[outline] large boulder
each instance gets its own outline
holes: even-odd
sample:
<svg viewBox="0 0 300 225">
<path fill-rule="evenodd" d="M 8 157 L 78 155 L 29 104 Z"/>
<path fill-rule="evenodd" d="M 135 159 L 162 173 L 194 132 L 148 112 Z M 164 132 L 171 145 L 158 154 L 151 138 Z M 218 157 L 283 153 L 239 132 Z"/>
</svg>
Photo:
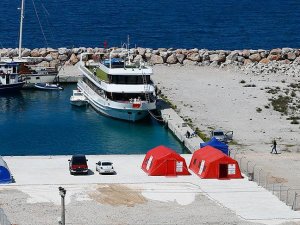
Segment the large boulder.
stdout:
<svg viewBox="0 0 300 225">
<path fill-rule="evenodd" d="M 166 62 L 170 64 L 176 64 L 177 62 L 177 58 L 175 54 L 176 53 L 172 54 L 167 58 Z"/>
<path fill-rule="evenodd" d="M 212 54 L 208 56 L 210 57 L 209 58 L 210 62 L 217 61 L 219 60 L 219 55 L 217 54 Z"/>
<path fill-rule="evenodd" d="M 197 62 L 187 59 L 186 58 L 183 62 L 183 65 L 196 65 L 197 63 Z"/>
<path fill-rule="evenodd" d="M 8 52 L 8 57 L 17 57 L 19 53 L 18 54 L 18 49 L 17 48 L 15 49 L 10 49 Z"/>
<path fill-rule="evenodd" d="M 160 53 L 159 51 L 159 55 L 163 58 L 164 63 L 165 62 L 170 54 L 170 53 L 166 51 L 162 51 Z"/>
<path fill-rule="evenodd" d="M 72 48 L 71 52 L 75 54 L 76 54 L 76 55 L 81 53 L 81 49 L 79 48 Z"/>
<path fill-rule="evenodd" d="M 151 59 L 152 55 L 152 53 L 150 52 L 146 52 L 145 55 L 146 60 L 149 61 Z"/>
<path fill-rule="evenodd" d="M 270 52 L 271 55 L 280 55 L 282 53 L 282 49 L 278 48 L 274 49 L 273 48 Z"/>
<path fill-rule="evenodd" d="M 185 60 L 186 56 L 185 54 L 176 54 L 177 59 L 180 64 L 183 64 L 184 58 Z"/>
<path fill-rule="evenodd" d="M 138 54 L 142 56 L 144 56 L 146 52 L 146 50 L 147 49 L 143 48 L 138 47 L 137 50 Z"/>
<path fill-rule="evenodd" d="M 281 53 L 283 55 L 285 55 L 291 52 L 293 52 L 293 49 L 291 48 L 282 48 Z"/>
<path fill-rule="evenodd" d="M 233 51 L 226 57 L 226 61 L 237 61 L 239 54 L 237 51 Z"/>
<path fill-rule="evenodd" d="M 142 55 L 136 55 L 133 60 L 134 64 L 136 62 L 143 62 L 144 61 Z"/>
<path fill-rule="evenodd" d="M 187 55 L 187 59 L 193 61 L 199 62 L 201 59 L 201 58 L 198 52 L 191 52 L 193 53 L 190 53 Z"/>
<path fill-rule="evenodd" d="M 243 50 L 241 54 L 241 56 L 245 58 L 249 58 L 250 54 L 250 50 Z"/>
<path fill-rule="evenodd" d="M 275 54 L 269 54 L 269 56 L 267 58 L 272 61 L 277 61 L 281 59 L 281 56 L 278 54 L 273 55 Z"/>
<path fill-rule="evenodd" d="M 244 65 L 247 65 L 252 63 L 253 62 L 249 59 L 245 59 L 244 61 Z"/>
<path fill-rule="evenodd" d="M 237 61 L 243 63 L 245 60 L 246 59 L 242 56 L 238 56 Z"/>
<path fill-rule="evenodd" d="M 296 55 L 294 52 L 288 52 L 287 55 L 287 59 L 290 60 L 295 60 L 297 56 Z"/>
<path fill-rule="evenodd" d="M 46 62 L 51 62 L 53 59 L 51 55 L 52 54 L 48 54 L 45 58 L 44 56 L 44 60 L 48 61 Z"/>
<path fill-rule="evenodd" d="M 23 50 L 21 55 L 23 56 L 21 57 L 29 57 L 31 54 L 31 50 L 29 49 L 25 49 Z"/>
<path fill-rule="evenodd" d="M 79 61 L 76 55 L 73 53 L 70 58 L 70 60 L 69 58 L 70 64 L 74 65 Z"/>
<path fill-rule="evenodd" d="M 66 48 L 58 48 L 58 52 L 61 56 L 62 55 L 68 54 L 68 49 Z"/>
<path fill-rule="evenodd" d="M 40 57 L 40 54 L 39 49 L 34 49 L 32 50 L 30 55 L 32 56 L 30 57 Z"/>
<path fill-rule="evenodd" d="M 46 57 L 48 54 L 48 52 L 46 48 L 41 48 L 40 50 L 39 48 L 39 53 L 41 57 Z"/>
<path fill-rule="evenodd" d="M 257 53 L 250 55 L 249 58 L 252 62 L 259 62 L 261 59 L 261 57 L 259 53 Z"/>
<path fill-rule="evenodd" d="M 268 58 L 264 58 L 262 59 L 261 59 L 259 63 L 266 64 L 270 63 L 270 60 Z"/>
<path fill-rule="evenodd" d="M 66 55 L 59 55 L 58 59 L 61 61 L 66 61 L 68 58 L 68 56 Z"/>
<path fill-rule="evenodd" d="M 59 60 L 53 60 L 51 61 L 50 62 L 50 67 L 54 67 L 57 68 L 60 64 Z"/>
<path fill-rule="evenodd" d="M 0 56 L 6 57 L 8 53 L 8 49 L 3 48 L 5 49 L 0 49 Z"/>
<path fill-rule="evenodd" d="M 260 54 L 261 58 L 267 58 L 268 54 L 269 54 L 268 51 L 262 51 L 258 54 Z"/>
<path fill-rule="evenodd" d="M 50 52 L 52 58 L 54 59 L 58 59 L 59 53 L 57 52 Z"/>
<path fill-rule="evenodd" d="M 150 59 L 150 62 L 154 64 L 163 64 L 164 62 L 162 57 L 158 55 L 153 54 Z"/>
</svg>

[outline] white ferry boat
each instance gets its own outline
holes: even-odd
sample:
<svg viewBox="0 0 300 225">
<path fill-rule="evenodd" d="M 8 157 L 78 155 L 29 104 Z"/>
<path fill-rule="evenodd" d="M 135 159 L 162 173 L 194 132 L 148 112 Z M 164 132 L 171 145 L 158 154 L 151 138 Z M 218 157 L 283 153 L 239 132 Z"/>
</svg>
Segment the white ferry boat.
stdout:
<svg viewBox="0 0 300 225">
<path fill-rule="evenodd" d="M 99 54 L 99 59 L 92 59 L 85 62 L 82 59 L 84 55 L 90 53 L 82 53 L 79 68 L 83 75 L 83 79 L 78 81 L 78 88 L 88 100 L 91 105 L 98 111 L 104 115 L 123 120 L 136 121 L 143 119 L 148 115 L 150 111 L 156 109 L 156 104 L 155 87 L 150 77 L 153 73 L 152 68 L 140 62 L 132 63 L 129 59 L 129 49 L 120 49 L 111 51 L 108 59 L 104 59 L 103 54 Z M 124 58 L 113 58 L 112 56 L 117 54 L 120 56 L 127 56 Z"/>
</svg>

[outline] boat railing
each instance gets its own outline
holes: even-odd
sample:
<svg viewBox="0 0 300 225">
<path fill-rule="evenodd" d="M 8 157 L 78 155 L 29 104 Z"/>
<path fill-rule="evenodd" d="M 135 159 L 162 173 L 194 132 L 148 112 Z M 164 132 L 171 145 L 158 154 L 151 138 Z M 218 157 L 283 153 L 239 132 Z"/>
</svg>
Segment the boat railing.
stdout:
<svg viewBox="0 0 300 225">
<path fill-rule="evenodd" d="M 101 83 L 101 80 L 90 71 L 89 69 L 82 65 L 79 66 L 82 71 L 83 69 L 83 72 L 87 73 L 93 80 L 99 83 Z"/>
</svg>

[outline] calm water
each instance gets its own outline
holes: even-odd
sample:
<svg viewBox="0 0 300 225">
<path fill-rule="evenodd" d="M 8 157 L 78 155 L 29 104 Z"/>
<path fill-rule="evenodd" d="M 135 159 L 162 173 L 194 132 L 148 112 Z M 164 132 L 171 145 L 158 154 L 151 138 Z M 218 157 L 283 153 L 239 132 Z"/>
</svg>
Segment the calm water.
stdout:
<svg viewBox="0 0 300 225">
<path fill-rule="evenodd" d="M 145 153 L 150 149 L 159 145 L 164 145 L 174 149 L 178 152 L 183 152 L 183 147 L 169 131 L 150 118 L 142 122 L 136 123 L 130 123 L 105 117 L 95 112 L 91 107 L 81 108 L 70 106 L 69 99 L 76 85 L 67 85 L 63 91 L 49 91 L 27 90 L 22 91 L 18 94 L 5 96 L 0 96 L 0 129 L 1 133 L 0 150 L 0 155 L 56 155 L 80 153 L 91 154 L 132 154 Z"/>
<path fill-rule="evenodd" d="M 189 48 L 228 49 L 260 48 L 269 49 L 277 47 L 300 47 L 300 0 L 266 0 L 262 1 L 242 0 L 168 0 L 150 1 L 132 0 L 128 1 L 120 0 L 112 0 L 108 1 L 100 0 L 26 0 L 26 7 L 24 29 L 24 46 L 29 48 L 40 47 L 64 47 L 81 46 L 90 47 L 103 46 L 103 41 L 107 40 L 109 46 L 120 46 L 120 43 L 125 41 L 128 33 L 131 37 L 131 43 L 138 46 L 155 48 L 160 47 Z M 19 12 L 18 8 L 21 0 L 0 0 L 0 24 L 1 28 L 0 43 L 3 47 L 18 47 Z M 47 42 L 44 40 L 36 14 L 34 10 L 34 4 L 41 22 Z"/>
</svg>

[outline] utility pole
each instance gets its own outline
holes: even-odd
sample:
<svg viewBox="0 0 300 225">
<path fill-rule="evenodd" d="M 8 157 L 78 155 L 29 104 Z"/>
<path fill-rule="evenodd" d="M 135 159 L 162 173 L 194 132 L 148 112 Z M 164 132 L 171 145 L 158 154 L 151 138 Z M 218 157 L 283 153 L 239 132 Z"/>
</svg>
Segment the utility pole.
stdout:
<svg viewBox="0 0 300 225">
<path fill-rule="evenodd" d="M 57 189 L 59 189 L 59 193 L 61 197 L 61 221 L 59 221 L 59 224 L 61 225 L 65 225 L 65 200 L 66 190 L 64 188 L 60 187 Z"/>
</svg>

